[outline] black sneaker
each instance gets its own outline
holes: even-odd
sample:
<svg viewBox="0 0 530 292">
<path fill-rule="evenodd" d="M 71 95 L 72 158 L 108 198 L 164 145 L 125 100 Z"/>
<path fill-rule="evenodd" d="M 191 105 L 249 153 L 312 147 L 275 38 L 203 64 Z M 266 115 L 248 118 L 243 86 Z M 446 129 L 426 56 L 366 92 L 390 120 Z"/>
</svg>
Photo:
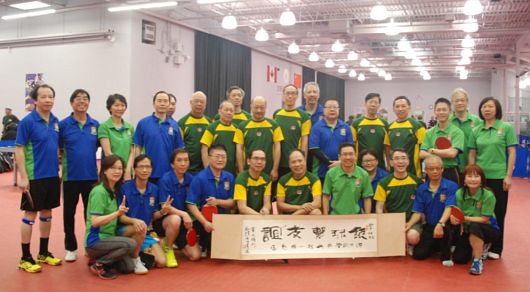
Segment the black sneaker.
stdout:
<svg viewBox="0 0 530 292">
<path fill-rule="evenodd" d="M 105 268 L 104 264 L 98 263 L 97 262 L 90 266 L 90 270 L 101 278 L 101 279 L 110 280 L 117 278 L 117 274 Z"/>
</svg>

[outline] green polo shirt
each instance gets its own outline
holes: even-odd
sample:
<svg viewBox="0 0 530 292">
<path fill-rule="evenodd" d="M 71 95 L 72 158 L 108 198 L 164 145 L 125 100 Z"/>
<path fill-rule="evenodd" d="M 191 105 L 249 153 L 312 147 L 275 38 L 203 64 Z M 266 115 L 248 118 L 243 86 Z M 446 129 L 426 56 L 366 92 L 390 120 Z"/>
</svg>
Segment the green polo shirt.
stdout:
<svg viewBox="0 0 530 292">
<path fill-rule="evenodd" d="M 482 168 L 487 179 L 503 179 L 507 173 L 507 148 L 518 145 L 518 141 L 513 127 L 509 123 L 498 120 L 490 127 L 487 129 L 483 123 L 474 128 L 469 141 L 469 149 L 476 149 L 476 163 Z"/>
<path fill-rule="evenodd" d="M 113 219 L 107 223 L 98 227 L 93 227 L 92 224 L 91 216 L 105 216 L 117 211 L 118 205 L 115 197 L 111 199 L 111 194 L 106 190 L 102 184 L 99 184 L 94 187 L 90 193 L 86 214 L 86 220 L 85 243 L 86 247 L 90 247 L 98 241 L 115 235 L 118 221 L 118 217 Z"/>
<path fill-rule="evenodd" d="M 477 116 L 469 112 L 468 112 L 465 119 L 462 121 L 458 119 L 454 113 L 449 117 L 449 122 L 456 126 L 463 132 L 464 136 L 464 147 L 463 151 L 458 155 L 459 163 L 461 173 L 465 167 L 468 163 L 469 145 L 469 137 L 471 137 L 473 128 L 474 128 L 482 123 L 482 120 Z"/>
<path fill-rule="evenodd" d="M 264 202 L 264 196 L 271 196 L 271 180 L 267 174 L 263 173 L 256 179 L 252 178 L 248 170 L 239 174 L 236 179 L 235 183 L 234 196 L 234 201 L 243 200 L 247 202 L 247 206 L 258 212 L 263 208 Z"/>
<path fill-rule="evenodd" d="M 133 139 L 135 131 L 133 125 L 129 123 L 122 120 L 122 127 L 118 129 L 115 126 L 110 117 L 103 123 L 99 125 L 98 132 L 98 139 L 108 138 L 111 148 L 111 152 L 116 155 L 123 159 L 126 164 L 127 162 L 131 151 L 131 147 L 133 143 Z"/>
<path fill-rule="evenodd" d="M 406 212 L 406 220 L 408 221 L 411 215 L 412 208 L 415 197 L 415 193 L 417 188 L 422 182 L 419 178 L 409 173 L 407 177 L 400 179 L 396 178 L 393 173 L 391 173 L 380 181 L 375 192 L 374 200 L 384 202 L 385 204 L 385 211 L 388 213 L 399 213 Z"/>
<path fill-rule="evenodd" d="M 494 212 L 496 201 L 495 195 L 489 190 L 484 188 L 480 188 L 473 196 L 468 193 L 461 187 L 456 193 L 456 202 L 457 206 L 462 210 L 465 216 L 475 217 L 479 217 L 483 216 L 495 218 Z M 491 223 L 497 221 L 489 219 L 488 224 L 493 224 Z M 469 222 L 465 222 L 465 227 L 469 226 Z"/>
<path fill-rule="evenodd" d="M 331 196 L 330 207 L 330 214 L 335 215 L 359 214 L 361 210 L 358 202 L 360 198 L 366 198 L 374 196 L 371 184 L 371 180 L 367 172 L 363 169 L 357 166 L 351 174 L 346 174 L 340 165 L 329 170 L 326 175 L 323 190 L 323 194 L 326 196 Z"/>
<path fill-rule="evenodd" d="M 306 172 L 304 176 L 298 180 L 293 177 L 292 172 L 289 173 L 281 177 L 278 182 L 277 189 L 277 197 L 285 197 L 285 203 L 293 205 L 302 205 L 305 203 L 313 201 L 314 196 L 321 196 L 322 190 L 320 179 L 315 175 L 310 172 Z"/>
<path fill-rule="evenodd" d="M 440 129 L 438 124 L 426 131 L 425 137 L 421 146 L 421 150 L 427 150 L 432 148 L 436 148 L 436 142 L 437 138 L 441 137 L 445 137 L 451 141 L 452 147 L 456 149 L 461 153 L 464 148 L 464 142 L 465 138 L 463 132 L 457 127 L 450 123 L 444 130 Z M 443 159 L 443 164 L 444 168 L 456 167 L 460 165 L 459 164 L 458 155 L 454 158 L 447 158 Z"/>
<path fill-rule="evenodd" d="M 178 123 L 185 146 L 185 149 L 189 152 L 190 160 L 190 165 L 189 172 L 195 173 L 203 169 L 203 165 L 201 155 L 201 145 L 200 141 L 206 129 L 211 122 L 209 117 L 203 116 L 198 118 L 193 116 L 189 113 L 180 119 Z"/>
</svg>

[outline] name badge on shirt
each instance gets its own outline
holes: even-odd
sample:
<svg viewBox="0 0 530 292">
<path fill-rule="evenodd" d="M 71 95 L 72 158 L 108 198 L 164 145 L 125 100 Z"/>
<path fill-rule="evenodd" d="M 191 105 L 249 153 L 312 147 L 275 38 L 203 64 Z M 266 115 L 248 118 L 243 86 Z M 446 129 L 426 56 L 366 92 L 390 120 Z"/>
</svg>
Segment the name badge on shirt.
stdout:
<svg viewBox="0 0 530 292">
<path fill-rule="evenodd" d="M 447 195 L 445 194 L 441 194 L 440 197 L 440 202 L 443 203 L 446 201 Z"/>
<path fill-rule="evenodd" d="M 91 135 L 97 135 L 97 130 L 95 126 L 92 126 L 91 129 Z"/>
<path fill-rule="evenodd" d="M 415 199 L 415 194 L 414 193 L 410 195 L 410 199 L 413 200 Z"/>
<path fill-rule="evenodd" d="M 297 191 L 296 189 L 296 194 L 299 195 L 303 194 L 302 193 L 302 190 L 298 189 Z"/>
<path fill-rule="evenodd" d="M 131 129 L 127 129 L 127 134 L 130 138 L 132 136 Z"/>
<path fill-rule="evenodd" d="M 395 136 L 397 137 L 401 136 L 401 133 L 400 132 L 396 132 Z"/>
<path fill-rule="evenodd" d="M 340 131 L 340 135 L 343 136 L 347 135 L 346 134 L 346 129 L 344 128 L 343 127 Z"/>
<path fill-rule="evenodd" d="M 262 132 L 261 131 L 257 131 L 256 134 L 256 136 L 260 137 L 261 135 L 262 137 Z"/>
<path fill-rule="evenodd" d="M 202 132 L 202 128 L 197 128 L 197 132 L 200 132 L 198 133 Z"/>
<path fill-rule="evenodd" d="M 370 131 L 371 134 L 375 134 L 376 130 L 373 128 L 371 128 Z"/>
<path fill-rule="evenodd" d="M 224 188 L 227 192 L 230 188 L 230 182 L 229 181 L 225 181 L 224 184 Z"/>
<path fill-rule="evenodd" d="M 482 209 L 482 201 L 477 201 L 476 206 L 477 209 Z"/>
<path fill-rule="evenodd" d="M 168 130 L 168 134 L 172 136 L 174 132 L 173 128 L 171 127 L 169 127 Z"/>
<path fill-rule="evenodd" d="M 355 183 L 358 188 L 361 184 L 361 183 L 360 179 L 356 179 Z"/>
<path fill-rule="evenodd" d="M 253 193 L 254 196 L 258 196 L 258 192 L 256 189 Z"/>
<path fill-rule="evenodd" d="M 502 136 L 503 134 L 503 129 L 501 128 L 500 127 L 497 131 L 497 136 Z"/>
<path fill-rule="evenodd" d="M 150 206 L 154 206 L 155 204 L 155 197 L 153 196 L 152 195 L 149 199 L 149 204 Z"/>
<path fill-rule="evenodd" d="M 476 122 L 472 121 L 471 120 L 470 125 L 472 128 L 475 127 L 475 123 Z"/>
<path fill-rule="evenodd" d="M 55 123 L 54 124 L 54 130 L 57 132 L 59 132 L 59 126 L 57 122 Z"/>
<path fill-rule="evenodd" d="M 296 130 L 296 126 L 292 125 L 290 128 L 290 130 L 295 131 Z"/>
</svg>

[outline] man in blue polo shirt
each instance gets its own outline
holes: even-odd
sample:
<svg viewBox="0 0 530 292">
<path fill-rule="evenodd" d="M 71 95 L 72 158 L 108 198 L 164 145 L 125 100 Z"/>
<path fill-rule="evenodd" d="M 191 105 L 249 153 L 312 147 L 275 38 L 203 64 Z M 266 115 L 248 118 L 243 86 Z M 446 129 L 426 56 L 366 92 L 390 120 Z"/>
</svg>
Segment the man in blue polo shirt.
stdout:
<svg viewBox="0 0 530 292">
<path fill-rule="evenodd" d="M 89 195 L 93 185 L 97 180 L 97 174 L 96 153 L 98 145 L 97 135 L 98 131 L 99 123 L 87 114 L 90 102 L 90 95 L 85 89 L 77 89 L 72 94 L 70 98 L 70 102 L 73 112 L 70 116 L 62 120 L 59 124 L 60 131 L 59 141 L 59 145 L 62 155 L 63 209 L 63 221 L 65 237 L 65 246 L 66 252 L 65 261 L 75 261 L 77 258 L 77 242 L 75 234 L 75 218 L 76 210 L 79 199 L 79 193 L 81 195 L 84 208 L 85 222 L 86 220 L 86 208 L 88 204 Z"/>
<path fill-rule="evenodd" d="M 166 256 L 166 266 L 170 267 L 175 266 L 179 266 L 174 254 L 173 247 L 174 243 L 191 261 L 200 259 L 200 250 L 198 245 L 190 246 L 187 242 L 187 231 L 191 229 L 193 224 L 191 217 L 187 212 L 186 203 L 186 199 L 189 188 L 193 179 L 193 175 L 188 171 L 190 164 L 189 153 L 184 149 L 180 149 L 174 151 L 171 157 L 171 162 L 172 170 L 164 174 L 158 182 L 159 192 L 159 200 L 161 204 L 170 200 L 172 201 L 171 207 L 166 215 L 153 221 L 153 228 L 157 235 L 164 238 L 161 242 Z"/>
<path fill-rule="evenodd" d="M 450 230 L 448 221 L 451 213 L 451 206 L 456 206 L 456 199 L 455 195 L 459 185 L 443 177 L 442 174 L 444 169 L 442 160 L 439 156 L 431 155 L 424 160 L 427 177 L 426 182 L 420 185 L 416 191 L 412 210 L 413 214 L 406 224 L 407 236 L 411 245 L 415 245 L 412 255 L 415 259 L 423 260 L 427 258 L 437 251 L 440 250 L 440 259 L 443 265 L 448 267 L 453 266 L 450 254 Z M 421 223 L 423 216 L 427 222 L 420 228 L 411 228 L 416 224 Z"/>
<path fill-rule="evenodd" d="M 186 200 L 188 209 L 195 218 L 194 226 L 200 237 L 200 242 L 202 249 L 202 256 L 206 257 L 211 245 L 211 233 L 213 229 L 213 225 L 202 215 L 201 210 L 205 205 L 218 207 L 218 213 L 229 213 L 229 210 L 234 207 L 233 192 L 234 194 L 234 178 L 232 174 L 224 170 L 227 160 L 227 153 L 226 149 L 223 145 L 217 144 L 209 147 L 209 165 L 195 176 L 191 184 Z"/>
<path fill-rule="evenodd" d="M 150 178 L 151 182 L 156 183 L 160 177 L 171 169 L 169 161 L 172 153 L 176 149 L 182 149 L 184 146 L 178 125 L 173 119 L 167 116 L 170 100 L 168 93 L 159 90 L 153 97 L 153 104 L 155 112 L 150 116 L 146 117 L 139 121 L 136 130 L 133 141 L 136 146 L 136 156 L 141 153 L 145 153 L 152 158 L 153 166 L 153 171 Z"/>
<path fill-rule="evenodd" d="M 334 100 L 327 100 L 324 107 L 324 119 L 320 120 L 312 127 L 309 139 L 309 145 L 310 153 L 319 160 L 318 175 L 323 184 L 328 169 L 340 164 L 339 157 L 339 146 L 344 143 L 354 143 L 350 126 L 339 119 L 339 112 L 340 110 L 338 101 Z"/>
<path fill-rule="evenodd" d="M 18 127 L 16 142 L 16 161 L 20 178 L 17 184 L 23 192 L 20 209 L 24 211 L 21 227 L 21 237 L 22 257 L 19 264 L 19 268 L 31 273 L 40 272 L 42 268 L 34 260 L 30 252 L 30 247 L 32 228 L 38 212 L 40 213 L 40 248 L 37 261 L 51 265 L 61 265 L 61 260 L 53 256 L 48 250 L 49 237 L 51 228 L 52 210 L 60 205 L 60 187 L 58 154 L 59 132 L 59 121 L 51 112 L 55 99 L 55 90 L 49 85 L 42 84 L 35 87 L 31 94 L 36 108 L 22 120 Z"/>
<path fill-rule="evenodd" d="M 318 121 L 323 119 L 324 115 L 324 107 L 318 102 L 320 97 L 320 89 L 318 83 L 312 81 L 306 83 L 303 88 L 303 94 L 305 101 L 305 103 L 298 107 L 298 108 L 307 112 L 311 117 L 311 125 L 315 125 Z M 307 157 L 307 166 L 309 171 L 313 171 L 313 170 L 318 168 L 318 160 L 316 159 L 309 153 Z"/>
</svg>

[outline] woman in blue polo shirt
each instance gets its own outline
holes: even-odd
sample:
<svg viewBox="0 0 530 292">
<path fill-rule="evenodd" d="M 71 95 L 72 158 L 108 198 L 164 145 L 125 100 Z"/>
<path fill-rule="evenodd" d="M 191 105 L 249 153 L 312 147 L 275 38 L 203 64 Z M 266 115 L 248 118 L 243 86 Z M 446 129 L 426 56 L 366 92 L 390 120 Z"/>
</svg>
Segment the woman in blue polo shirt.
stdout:
<svg viewBox="0 0 530 292">
<path fill-rule="evenodd" d="M 363 149 L 359 154 L 359 162 L 363 169 L 367 171 L 371 179 L 372 189 L 375 191 L 380 180 L 385 177 L 388 176 L 388 172 L 383 169 L 378 167 L 378 163 L 377 154 L 374 150 L 370 149 Z M 372 196 L 372 213 L 375 213 L 375 203 Z M 363 206 L 363 201 L 362 198 L 359 202 L 361 210 L 365 210 L 361 207 Z"/>
</svg>

